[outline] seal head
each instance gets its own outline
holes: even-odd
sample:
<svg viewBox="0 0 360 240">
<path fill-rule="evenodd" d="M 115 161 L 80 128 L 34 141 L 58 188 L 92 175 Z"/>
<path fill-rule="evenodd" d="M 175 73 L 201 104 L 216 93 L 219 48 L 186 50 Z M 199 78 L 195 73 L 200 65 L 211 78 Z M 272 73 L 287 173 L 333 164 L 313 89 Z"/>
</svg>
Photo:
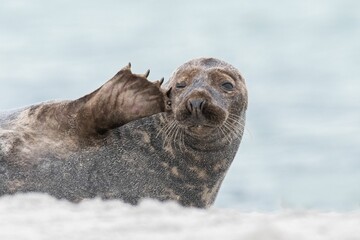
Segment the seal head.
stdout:
<svg viewBox="0 0 360 240">
<path fill-rule="evenodd" d="M 177 126 L 188 135 L 199 138 L 204 138 L 212 136 L 218 139 L 225 138 L 229 141 L 241 134 L 242 135 L 245 113 L 247 108 L 248 100 L 247 92 L 244 79 L 236 68 L 226 62 L 213 58 L 201 58 L 189 61 L 178 68 L 173 74 L 167 86 L 167 93 L 172 103 L 173 118 Z"/>
</svg>

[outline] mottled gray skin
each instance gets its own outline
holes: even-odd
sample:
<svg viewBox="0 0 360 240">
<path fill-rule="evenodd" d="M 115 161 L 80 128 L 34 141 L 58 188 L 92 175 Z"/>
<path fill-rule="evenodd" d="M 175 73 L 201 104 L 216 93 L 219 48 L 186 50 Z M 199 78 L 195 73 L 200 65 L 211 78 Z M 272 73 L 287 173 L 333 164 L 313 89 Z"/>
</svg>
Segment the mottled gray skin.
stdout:
<svg viewBox="0 0 360 240">
<path fill-rule="evenodd" d="M 227 171 L 237 152 L 243 132 L 247 102 L 247 93 L 244 81 L 239 72 L 232 66 L 219 60 L 202 58 L 189 61 L 176 70 L 167 86 L 168 94 L 172 102 L 172 111 L 160 113 L 131 122 L 109 131 L 104 138 L 95 145 L 86 146 L 63 156 L 46 154 L 29 166 L 10 165 L 6 160 L 6 156 L 0 156 L 0 195 L 18 192 L 46 192 L 58 198 L 65 198 L 76 202 L 86 198 L 101 197 L 105 199 L 119 199 L 135 205 L 141 198 L 152 198 L 160 200 L 174 200 L 185 206 L 191 206 L 203 208 L 209 207 L 214 201 Z M 230 90 L 229 81 L 234 86 Z"/>
</svg>

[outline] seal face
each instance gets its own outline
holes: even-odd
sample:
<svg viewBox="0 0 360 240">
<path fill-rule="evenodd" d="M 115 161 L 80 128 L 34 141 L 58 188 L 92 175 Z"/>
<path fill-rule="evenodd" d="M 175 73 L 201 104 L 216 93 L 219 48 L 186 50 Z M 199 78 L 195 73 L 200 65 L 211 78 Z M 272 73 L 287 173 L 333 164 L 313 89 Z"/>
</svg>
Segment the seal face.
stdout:
<svg viewBox="0 0 360 240">
<path fill-rule="evenodd" d="M 237 152 L 243 133 L 247 103 L 247 93 L 245 83 L 238 70 L 229 64 L 215 58 L 201 58 L 192 60 L 182 65 L 175 71 L 165 89 L 155 91 L 155 100 L 150 106 L 153 110 L 146 112 L 146 96 L 148 89 L 141 92 L 134 91 L 128 96 L 139 106 L 140 111 L 134 111 L 129 115 L 135 118 L 122 118 L 118 119 L 111 114 L 115 106 L 119 106 L 117 116 L 122 116 L 123 110 L 132 111 L 132 106 L 113 99 L 121 99 L 112 94 L 112 87 L 105 87 L 71 104 L 66 103 L 77 120 L 73 127 L 60 129 L 80 129 L 81 131 L 70 131 L 67 138 L 49 137 L 54 141 L 47 144 L 48 152 L 39 146 L 44 137 L 33 135 L 23 141 L 29 143 L 32 136 L 35 148 L 27 148 L 28 157 L 26 162 L 31 162 L 31 167 L 13 163 L 17 161 L 24 163 L 25 155 L 18 154 L 26 145 L 22 144 L 20 149 L 1 147 L 0 156 L 0 195 L 8 193 L 33 191 L 46 192 L 59 198 L 65 198 L 76 202 L 85 198 L 100 197 L 106 199 L 119 199 L 135 205 L 143 198 L 154 198 L 162 201 L 174 200 L 185 206 L 191 206 L 203 208 L 209 207 L 214 201 L 227 171 Z M 33 110 L 34 114 L 29 117 L 29 108 L 17 114 L 9 116 L 7 121 L 15 122 L 17 126 L 28 126 L 22 134 L 32 133 L 36 126 L 46 123 L 45 133 L 51 132 L 60 135 L 56 127 L 69 122 L 62 111 L 45 111 L 45 117 L 39 107 Z M 109 102 L 118 102 L 107 110 L 100 112 L 108 107 L 103 102 L 105 98 Z M 27 122 L 30 118 L 34 123 L 18 124 L 24 115 Z M 1 153 L 5 148 L 8 154 Z M 3 142 L 0 135 L 0 147 Z M 128 89 L 125 85 L 120 90 Z M 64 153 L 57 149 L 65 149 Z M 111 96 L 106 98 L 100 96 Z"/>
<path fill-rule="evenodd" d="M 173 115 L 173 125 L 176 124 L 176 130 L 195 137 L 202 138 L 213 136 L 219 140 L 226 138 L 230 143 L 232 139 L 242 135 L 245 113 L 247 106 L 247 92 L 244 80 L 237 69 L 236 69 L 229 64 L 219 60 L 211 58 L 194 59 L 186 63 L 177 69 L 172 76 L 168 85 L 168 94 L 171 99 Z M 176 134 L 175 129 L 171 133 Z M 170 138 L 176 137 L 180 137 L 175 135 Z"/>
</svg>

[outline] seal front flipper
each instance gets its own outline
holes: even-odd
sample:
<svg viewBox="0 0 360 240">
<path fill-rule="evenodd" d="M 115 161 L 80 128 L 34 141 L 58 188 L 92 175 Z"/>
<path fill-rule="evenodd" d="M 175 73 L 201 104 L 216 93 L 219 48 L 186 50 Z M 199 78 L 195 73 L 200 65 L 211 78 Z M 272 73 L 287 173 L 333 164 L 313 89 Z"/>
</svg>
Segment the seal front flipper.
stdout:
<svg viewBox="0 0 360 240">
<path fill-rule="evenodd" d="M 104 134 L 109 130 L 123 125 L 131 121 L 165 111 L 167 102 L 165 94 L 161 89 L 162 79 L 153 83 L 147 80 L 150 70 L 143 74 L 133 74 L 131 70 L 131 65 L 130 63 L 119 71 L 115 76 L 94 92 L 70 103 L 70 105 L 83 105 L 76 113 L 79 131 L 81 135 Z"/>
<path fill-rule="evenodd" d="M 64 159 L 70 154 L 86 147 L 92 146 L 104 138 L 108 130 L 115 128 L 137 119 L 165 111 L 166 95 L 160 87 L 162 80 L 153 83 L 147 80 L 148 73 L 136 75 L 131 72 L 130 64 L 119 71 L 116 75 L 95 91 L 83 97 L 73 101 L 55 101 L 42 103 L 23 108 L 7 114 L 0 115 L 0 152 L 5 160 L 20 165 L 36 162 L 44 156 L 55 156 L 59 159 Z"/>
</svg>

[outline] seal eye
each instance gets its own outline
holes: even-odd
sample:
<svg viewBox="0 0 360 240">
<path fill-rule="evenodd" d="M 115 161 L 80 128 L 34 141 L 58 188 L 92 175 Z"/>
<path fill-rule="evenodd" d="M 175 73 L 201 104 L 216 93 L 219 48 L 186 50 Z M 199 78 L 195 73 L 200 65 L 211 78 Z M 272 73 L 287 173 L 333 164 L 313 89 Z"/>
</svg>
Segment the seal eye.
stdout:
<svg viewBox="0 0 360 240">
<path fill-rule="evenodd" d="M 185 86 L 187 85 L 183 82 L 179 83 L 176 83 L 176 88 L 179 89 L 187 87 Z"/>
<path fill-rule="evenodd" d="M 228 82 L 226 82 L 222 84 L 222 88 L 228 91 L 234 90 L 233 89 L 234 87 L 232 83 Z"/>
</svg>

